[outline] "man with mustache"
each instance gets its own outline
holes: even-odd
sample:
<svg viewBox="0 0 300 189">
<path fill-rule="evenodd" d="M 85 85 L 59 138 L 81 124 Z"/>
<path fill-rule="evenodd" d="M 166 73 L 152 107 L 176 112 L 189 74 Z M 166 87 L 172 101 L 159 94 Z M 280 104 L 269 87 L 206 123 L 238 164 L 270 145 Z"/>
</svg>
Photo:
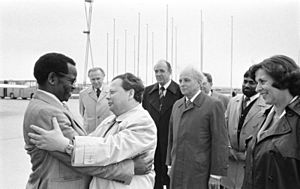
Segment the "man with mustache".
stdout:
<svg viewBox="0 0 300 189">
<path fill-rule="evenodd" d="M 235 187 L 233 188 L 241 188 L 243 182 L 244 174 L 245 159 L 246 155 L 245 151 L 246 149 L 246 144 L 245 142 L 248 137 L 257 132 L 259 125 L 263 118 L 263 114 L 267 106 L 264 101 L 255 90 L 257 85 L 255 79 L 251 77 L 249 69 L 244 75 L 242 87 L 243 95 L 238 95 L 232 98 L 229 103 L 227 109 L 225 113 L 225 118 L 229 136 L 229 146 L 230 150 L 229 157 L 229 161 L 228 176 L 232 181 Z"/>
</svg>

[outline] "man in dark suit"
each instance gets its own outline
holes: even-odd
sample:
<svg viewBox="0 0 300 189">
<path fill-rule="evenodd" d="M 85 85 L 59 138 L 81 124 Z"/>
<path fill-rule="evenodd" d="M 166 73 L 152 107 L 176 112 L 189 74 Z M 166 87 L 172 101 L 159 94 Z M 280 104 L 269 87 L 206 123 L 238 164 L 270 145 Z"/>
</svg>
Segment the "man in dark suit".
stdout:
<svg viewBox="0 0 300 189">
<path fill-rule="evenodd" d="M 155 75 L 158 82 L 145 88 L 142 105 L 149 112 L 157 127 L 158 140 L 155 155 L 154 162 L 156 175 L 155 180 L 155 189 L 162 189 L 165 184 L 169 189 L 169 178 L 167 174 L 166 157 L 167 148 L 168 142 L 168 129 L 169 121 L 173 105 L 176 101 L 182 97 L 178 84 L 171 80 L 172 69 L 170 63 L 164 60 L 160 60 L 154 67 Z"/>
</svg>

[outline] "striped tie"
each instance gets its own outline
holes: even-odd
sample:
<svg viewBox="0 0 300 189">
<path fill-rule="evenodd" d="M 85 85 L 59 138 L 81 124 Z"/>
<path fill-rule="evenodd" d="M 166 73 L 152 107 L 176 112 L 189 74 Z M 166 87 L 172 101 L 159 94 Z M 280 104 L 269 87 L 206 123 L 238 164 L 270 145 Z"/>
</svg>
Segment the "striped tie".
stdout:
<svg viewBox="0 0 300 189">
<path fill-rule="evenodd" d="M 159 92 L 159 99 L 161 100 L 164 96 L 164 92 L 165 88 L 164 87 L 160 87 Z"/>
</svg>

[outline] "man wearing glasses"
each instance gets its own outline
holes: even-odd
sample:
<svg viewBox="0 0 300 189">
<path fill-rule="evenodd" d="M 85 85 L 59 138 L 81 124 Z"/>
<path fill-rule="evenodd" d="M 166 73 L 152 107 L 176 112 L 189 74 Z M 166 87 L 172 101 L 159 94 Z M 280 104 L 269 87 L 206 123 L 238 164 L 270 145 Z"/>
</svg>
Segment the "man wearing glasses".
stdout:
<svg viewBox="0 0 300 189">
<path fill-rule="evenodd" d="M 72 168 L 71 163 L 70 156 L 55 152 L 50 152 L 38 149 L 35 145 L 30 142 L 27 134 L 34 131 L 30 129 L 30 125 L 38 125 L 47 130 L 52 129 L 52 118 L 56 117 L 64 136 L 71 139 L 76 136 L 81 136 L 86 135 L 86 131 L 79 125 L 70 112 L 65 106 L 63 102 L 68 101 L 74 88 L 74 84 L 76 80 L 77 73 L 74 60 L 62 54 L 56 53 L 49 53 L 40 57 L 35 64 L 34 69 L 34 75 L 38 84 L 38 89 L 28 106 L 25 113 L 23 125 L 23 131 L 25 143 L 25 148 L 31 159 L 32 171 L 27 182 L 26 189 L 35 189 L 39 188 L 56 189 L 87 189 L 89 185 L 92 176 L 104 178 L 124 183 L 129 184 L 134 174 L 145 174 L 140 171 L 144 168 L 136 167 L 137 159 L 133 160 L 125 160 L 117 164 L 104 167 L 90 167 Z"/>
</svg>

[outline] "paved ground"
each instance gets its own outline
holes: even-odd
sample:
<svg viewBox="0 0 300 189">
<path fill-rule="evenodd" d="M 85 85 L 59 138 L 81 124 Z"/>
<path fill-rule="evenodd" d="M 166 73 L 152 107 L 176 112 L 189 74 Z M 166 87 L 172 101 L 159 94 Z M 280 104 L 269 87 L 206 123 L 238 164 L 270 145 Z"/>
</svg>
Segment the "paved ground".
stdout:
<svg viewBox="0 0 300 189">
<path fill-rule="evenodd" d="M 30 100 L 20 100 L 0 99 L 0 189 L 20 189 L 25 188 L 26 183 L 29 175 L 31 166 L 29 156 L 24 149 L 23 131 L 22 126 L 23 120 L 23 116 L 26 108 Z M 76 117 L 80 118 L 78 111 L 78 99 L 71 99 L 68 103 L 70 109 Z"/>
</svg>

